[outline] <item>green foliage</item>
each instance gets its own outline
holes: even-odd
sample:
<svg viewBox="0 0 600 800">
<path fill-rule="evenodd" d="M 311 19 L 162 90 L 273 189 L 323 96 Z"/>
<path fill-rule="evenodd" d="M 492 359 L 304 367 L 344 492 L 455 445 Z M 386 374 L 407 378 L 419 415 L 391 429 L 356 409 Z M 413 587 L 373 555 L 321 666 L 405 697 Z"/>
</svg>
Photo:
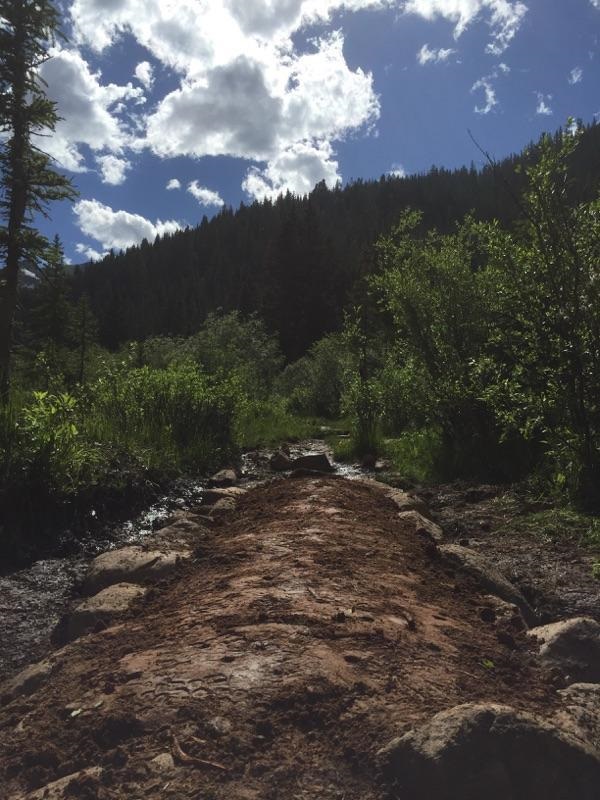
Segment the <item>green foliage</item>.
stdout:
<svg viewBox="0 0 600 800">
<path fill-rule="evenodd" d="M 287 366 L 276 381 L 276 392 L 288 399 L 290 411 L 302 415 L 317 416 L 335 420 L 340 416 L 346 377 L 351 365 L 352 357 L 341 334 L 331 334 L 316 342 L 310 349 L 307 355 Z"/>
</svg>

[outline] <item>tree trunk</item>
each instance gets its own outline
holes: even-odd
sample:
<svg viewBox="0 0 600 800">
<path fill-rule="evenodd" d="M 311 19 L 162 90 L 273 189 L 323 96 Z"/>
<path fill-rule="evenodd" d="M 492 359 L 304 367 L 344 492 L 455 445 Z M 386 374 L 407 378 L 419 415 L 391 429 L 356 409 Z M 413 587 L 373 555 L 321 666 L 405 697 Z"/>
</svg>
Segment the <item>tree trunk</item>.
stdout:
<svg viewBox="0 0 600 800">
<path fill-rule="evenodd" d="M 22 14 L 15 18 L 14 80 L 12 85 L 11 112 L 12 136 L 8 143 L 8 178 L 6 192 L 9 205 L 9 215 L 6 242 L 6 263 L 3 271 L 0 302 L 0 403 L 7 403 L 10 395 L 10 381 L 13 325 L 17 304 L 18 277 L 22 251 L 22 233 L 27 203 L 27 189 L 26 160 L 28 141 L 28 130 L 26 110 L 26 84 L 25 29 Z"/>
</svg>

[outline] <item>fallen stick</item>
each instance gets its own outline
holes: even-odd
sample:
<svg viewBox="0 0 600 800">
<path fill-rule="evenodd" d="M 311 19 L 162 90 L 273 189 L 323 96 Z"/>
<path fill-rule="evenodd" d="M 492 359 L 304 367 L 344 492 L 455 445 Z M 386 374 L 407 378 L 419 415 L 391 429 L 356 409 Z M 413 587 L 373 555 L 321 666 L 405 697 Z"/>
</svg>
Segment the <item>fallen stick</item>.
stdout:
<svg viewBox="0 0 600 800">
<path fill-rule="evenodd" d="M 226 767 L 220 764 L 195 757 L 188 754 L 183 751 L 175 734 L 172 732 L 172 755 L 176 760 L 185 765 L 203 767 L 209 767 L 223 771 L 227 771 Z"/>
</svg>

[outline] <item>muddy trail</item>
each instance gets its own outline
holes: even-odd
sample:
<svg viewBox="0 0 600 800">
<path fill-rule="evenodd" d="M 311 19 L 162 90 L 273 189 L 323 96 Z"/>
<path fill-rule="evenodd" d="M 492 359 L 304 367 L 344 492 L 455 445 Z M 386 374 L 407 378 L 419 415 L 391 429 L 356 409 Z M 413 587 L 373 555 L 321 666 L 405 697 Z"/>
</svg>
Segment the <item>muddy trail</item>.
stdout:
<svg viewBox="0 0 600 800">
<path fill-rule="evenodd" d="M 185 514 L 151 543 L 157 553 L 149 568 L 161 563 L 160 549 L 178 540 L 182 556 L 175 568 L 136 600 L 122 619 L 98 626 L 0 689 L 0 769 L 2 798 L 199 798 L 365 800 L 445 798 L 487 796 L 493 798 L 597 798 L 600 778 L 599 717 L 584 729 L 565 713 L 560 695 L 570 680 L 537 656 L 536 640 L 527 634 L 528 604 L 498 583 L 493 594 L 488 583 L 443 552 L 435 525 L 412 508 L 405 509 L 375 482 L 302 474 L 230 495 L 217 493 L 214 514 Z M 455 732 L 450 769 L 461 775 L 454 787 L 443 770 L 435 777 L 422 758 L 444 738 L 436 728 L 415 757 L 415 733 L 432 721 Z M 469 749 L 470 783 L 465 790 L 461 739 L 485 727 L 481 780 L 471 780 L 480 759 Z M 538 793 L 523 779 L 523 791 L 515 789 L 515 774 L 507 764 L 527 751 Z M 520 754 L 506 756 L 506 739 L 495 741 L 514 725 Z M 562 731 L 552 728 L 564 716 Z"/>
</svg>

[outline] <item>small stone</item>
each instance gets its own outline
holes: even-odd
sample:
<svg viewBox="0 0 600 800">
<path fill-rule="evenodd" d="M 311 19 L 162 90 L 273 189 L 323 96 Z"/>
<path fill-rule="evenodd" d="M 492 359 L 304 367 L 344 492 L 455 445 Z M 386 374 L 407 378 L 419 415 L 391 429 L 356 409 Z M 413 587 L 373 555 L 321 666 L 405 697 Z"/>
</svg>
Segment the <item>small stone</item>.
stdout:
<svg viewBox="0 0 600 800">
<path fill-rule="evenodd" d="M 161 774 L 172 772 L 175 768 L 175 763 L 173 757 L 170 753 L 161 753 L 153 758 L 150 762 L 152 770 Z"/>
<path fill-rule="evenodd" d="M 424 534 L 431 538 L 435 543 L 443 542 L 444 536 L 442 528 L 431 520 L 426 518 L 419 512 L 415 510 L 402 511 L 398 514 L 398 518 L 413 525 L 417 534 Z"/>
</svg>

